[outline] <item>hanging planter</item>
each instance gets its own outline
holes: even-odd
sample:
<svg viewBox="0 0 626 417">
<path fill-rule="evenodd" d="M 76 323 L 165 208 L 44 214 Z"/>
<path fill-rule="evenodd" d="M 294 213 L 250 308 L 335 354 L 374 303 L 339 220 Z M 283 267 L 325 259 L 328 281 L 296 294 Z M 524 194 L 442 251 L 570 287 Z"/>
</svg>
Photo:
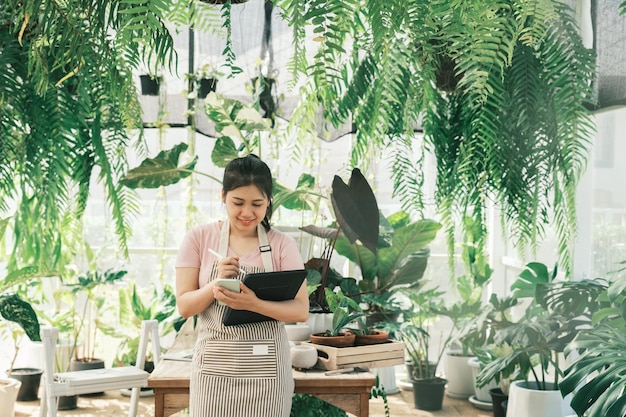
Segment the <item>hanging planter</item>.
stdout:
<svg viewBox="0 0 626 417">
<path fill-rule="evenodd" d="M 142 95 L 157 96 L 160 90 L 160 85 L 159 78 L 154 78 L 153 76 L 146 74 L 142 74 L 144 75 L 140 75 L 141 91 Z"/>
<path fill-rule="evenodd" d="M 217 79 L 213 78 L 203 78 L 199 80 L 198 93 L 198 98 L 203 99 L 211 92 L 215 92 L 217 85 Z"/>
</svg>

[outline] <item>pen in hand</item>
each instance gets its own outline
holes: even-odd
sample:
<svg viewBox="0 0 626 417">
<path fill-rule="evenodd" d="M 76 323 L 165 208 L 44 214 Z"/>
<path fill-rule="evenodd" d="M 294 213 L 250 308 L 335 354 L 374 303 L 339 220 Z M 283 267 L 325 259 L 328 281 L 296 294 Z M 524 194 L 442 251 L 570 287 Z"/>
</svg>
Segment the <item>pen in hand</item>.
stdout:
<svg viewBox="0 0 626 417">
<path fill-rule="evenodd" d="M 214 250 L 210 248 L 208 249 L 209 253 L 210 253 L 219 259 L 224 259 L 224 256 L 221 255 Z M 240 267 L 239 267 L 238 271 L 244 274 L 247 274 L 247 271 L 246 271 Z"/>
</svg>

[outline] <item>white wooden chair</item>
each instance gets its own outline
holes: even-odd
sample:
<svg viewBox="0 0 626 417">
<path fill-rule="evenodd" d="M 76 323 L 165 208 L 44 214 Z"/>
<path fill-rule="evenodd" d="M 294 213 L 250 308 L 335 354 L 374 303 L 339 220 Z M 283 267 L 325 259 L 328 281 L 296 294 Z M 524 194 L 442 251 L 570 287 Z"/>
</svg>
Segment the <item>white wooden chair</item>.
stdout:
<svg viewBox="0 0 626 417">
<path fill-rule="evenodd" d="M 44 376 L 40 405 L 39 417 L 56 417 L 58 397 L 100 392 L 108 390 L 125 389 L 132 388 L 132 392 L 128 417 L 136 417 L 140 388 L 146 386 L 149 373 L 144 370 L 145 360 L 149 340 L 152 335 L 152 345 L 155 364 L 160 361 L 160 345 L 158 331 L 158 322 L 154 320 L 146 320 L 142 322 L 138 354 L 135 366 L 130 366 L 59 373 L 54 373 L 54 355 L 58 334 L 58 329 L 53 327 L 47 327 L 42 330 L 42 337 L 44 349 Z"/>
</svg>

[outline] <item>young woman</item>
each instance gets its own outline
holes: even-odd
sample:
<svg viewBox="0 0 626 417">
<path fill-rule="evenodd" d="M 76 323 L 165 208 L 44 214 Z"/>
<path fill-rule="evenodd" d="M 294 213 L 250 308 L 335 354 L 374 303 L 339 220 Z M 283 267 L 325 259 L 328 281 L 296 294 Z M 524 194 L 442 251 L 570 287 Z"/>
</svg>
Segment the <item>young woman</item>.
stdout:
<svg viewBox="0 0 626 417">
<path fill-rule="evenodd" d="M 232 292 L 214 284 L 217 278 L 230 278 L 241 280 L 245 274 L 240 271 L 253 272 L 303 269 L 304 265 L 295 240 L 269 227 L 272 210 L 272 175 L 267 165 L 253 154 L 230 162 L 224 172 L 222 198 L 227 214 L 226 221 L 210 223 L 193 229 L 187 233 L 181 245 L 176 264 L 176 290 L 178 310 L 183 317 L 198 315 L 198 338 L 195 346 L 190 384 L 190 417 L 239 417 L 250 416 L 289 417 L 293 389 L 289 345 L 283 322 L 301 322 L 307 320 L 309 307 L 305 281 L 293 300 L 275 302 L 260 300 L 251 289 L 240 283 L 241 293 Z M 233 326 L 223 326 L 222 319 L 227 306 L 259 313 L 277 320 Z"/>
</svg>

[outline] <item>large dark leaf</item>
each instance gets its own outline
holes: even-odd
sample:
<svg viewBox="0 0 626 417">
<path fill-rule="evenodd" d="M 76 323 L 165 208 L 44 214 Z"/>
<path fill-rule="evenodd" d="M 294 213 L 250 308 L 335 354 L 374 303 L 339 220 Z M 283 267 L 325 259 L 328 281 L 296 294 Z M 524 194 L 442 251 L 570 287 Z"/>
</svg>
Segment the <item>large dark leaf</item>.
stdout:
<svg viewBox="0 0 626 417">
<path fill-rule="evenodd" d="M 27 336 L 33 341 L 41 341 L 40 334 L 40 328 L 37 316 L 34 310 L 30 304 L 22 299 L 16 294 L 11 294 L 7 295 L 0 295 L 0 313 L 5 319 L 19 324 L 24 330 Z"/>
<path fill-rule="evenodd" d="M 155 158 L 145 159 L 139 166 L 130 170 L 120 182 L 122 184 L 130 188 L 156 188 L 176 183 L 192 174 L 198 159 L 197 154 L 192 161 L 182 166 L 178 166 L 179 162 L 180 154 L 186 151 L 188 147 L 186 143 L 181 143 L 168 150 L 161 151 Z"/>
<path fill-rule="evenodd" d="M 358 168 L 354 168 L 349 181 L 346 185 L 339 176 L 335 176 L 332 185 L 331 200 L 335 215 L 340 226 L 351 243 L 360 240 L 366 247 L 376 254 L 379 231 L 379 212 L 377 202 L 374 194 L 369 184 Z"/>
</svg>

